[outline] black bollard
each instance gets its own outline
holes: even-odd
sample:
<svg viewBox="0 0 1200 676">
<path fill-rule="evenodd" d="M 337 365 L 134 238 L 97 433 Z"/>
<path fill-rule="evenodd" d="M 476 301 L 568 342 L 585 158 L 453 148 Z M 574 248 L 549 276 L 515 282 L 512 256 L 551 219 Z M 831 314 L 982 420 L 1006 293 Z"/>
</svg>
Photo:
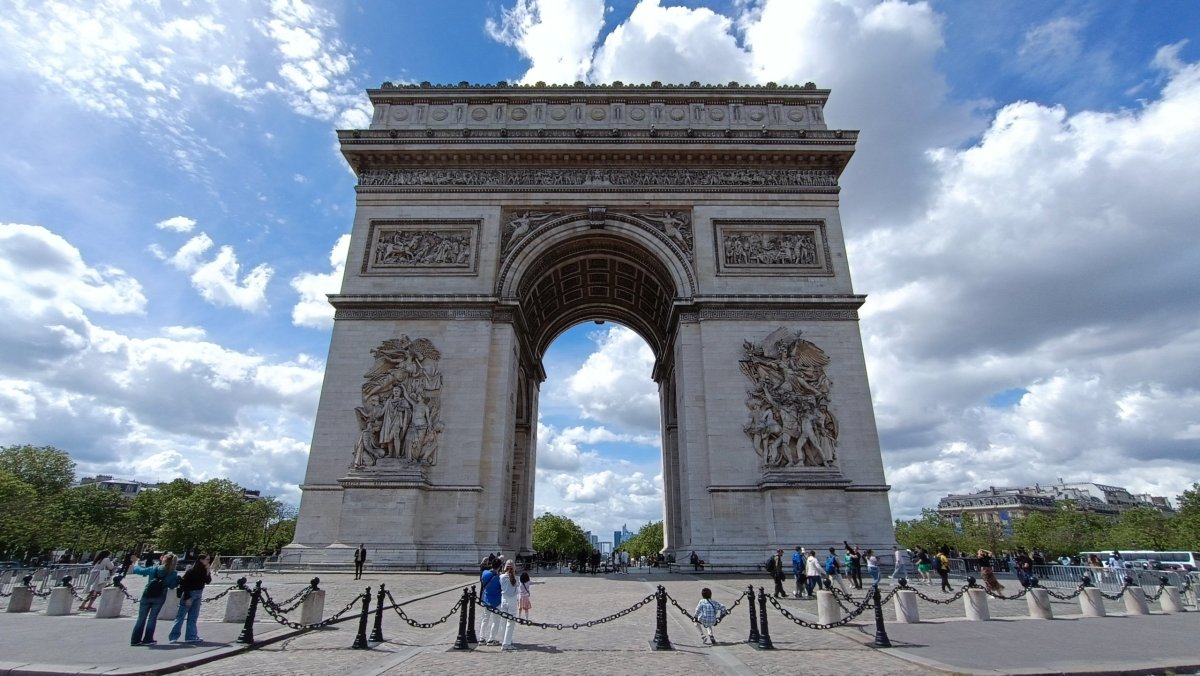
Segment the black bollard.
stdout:
<svg viewBox="0 0 1200 676">
<path fill-rule="evenodd" d="M 367 586 L 363 595 L 362 607 L 357 634 L 352 645 L 352 649 L 369 649 L 366 634 L 366 627 L 368 619 L 370 615 L 371 591 L 371 587 Z"/>
<path fill-rule="evenodd" d="M 475 586 L 472 585 L 469 590 L 469 596 L 467 602 L 469 607 L 467 623 L 467 630 L 466 639 L 469 644 L 478 644 L 478 639 L 475 630 L 475 607 L 477 598 Z"/>
<path fill-rule="evenodd" d="M 760 586 L 758 595 L 760 616 L 759 621 L 760 636 L 756 647 L 760 649 L 767 650 L 774 649 L 772 641 L 769 635 L 767 613 L 767 600 L 764 588 Z"/>
<path fill-rule="evenodd" d="M 669 640 L 667 627 L 666 594 L 665 588 L 659 584 L 656 594 L 657 600 L 656 623 L 656 633 L 651 647 L 655 650 L 673 650 L 673 647 Z"/>
<path fill-rule="evenodd" d="M 750 632 L 746 643 L 755 644 L 759 643 L 759 634 L 756 611 L 754 590 L 752 585 L 748 585 L 748 590 L 746 593 L 749 603 Z"/>
<path fill-rule="evenodd" d="M 385 593 L 384 584 L 381 582 L 377 597 L 377 603 L 376 612 L 373 629 L 368 641 L 375 642 L 383 642 L 384 638 L 382 632 L 382 625 Z"/>
<path fill-rule="evenodd" d="M 1091 577 L 1085 573 L 1081 578 L 1081 587 L 1087 588 L 1093 586 Z"/>
<path fill-rule="evenodd" d="M 875 617 L 876 631 L 874 643 L 875 647 L 884 648 L 890 648 L 891 644 L 885 630 L 882 609 L 882 603 L 880 590 L 878 585 L 873 585 L 873 598 Z"/>
<path fill-rule="evenodd" d="M 247 578 L 243 576 L 238 578 L 235 583 L 236 588 L 246 590 Z"/>
<path fill-rule="evenodd" d="M 977 583 L 976 578 L 972 576 L 967 576 L 967 586 L 970 588 L 975 588 L 978 586 Z"/>
<path fill-rule="evenodd" d="M 313 591 L 318 591 L 318 586 L 320 582 L 319 577 L 315 577 L 310 580 L 310 586 Z"/>
<path fill-rule="evenodd" d="M 252 645 L 255 642 L 253 625 L 261 594 L 261 580 L 255 582 L 255 586 L 251 594 L 251 601 L 243 628 L 235 642 Z"/>
<path fill-rule="evenodd" d="M 461 602 L 458 634 L 452 649 L 457 650 L 470 650 L 470 645 L 468 639 L 467 632 L 468 620 L 467 622 L 468 607 L 471 601 L 469 590 L 464 589 L 461 598 Z"/>
<path fill-rule="evenodd" d="M 899 579 L 898 583 L 898 587 L 902 589 L 906 589 L 907 587 L 907 582 L 908 582 L 906 578 L 903 577 Z"/>
</svg>

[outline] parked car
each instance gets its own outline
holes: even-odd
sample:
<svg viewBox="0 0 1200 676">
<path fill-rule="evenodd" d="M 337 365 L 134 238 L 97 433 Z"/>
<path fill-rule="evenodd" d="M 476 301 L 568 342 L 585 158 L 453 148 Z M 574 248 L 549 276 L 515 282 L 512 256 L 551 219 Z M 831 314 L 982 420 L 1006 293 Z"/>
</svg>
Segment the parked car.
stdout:
<svg viewBox="0 0 1200 676">
<path fill-rule="evenodd" d="M 4 561 L 0 561 L 0 570 L 18 569 L 24 567 L 20 561 L 12 560 L 6 560 Z"/>
</svg>

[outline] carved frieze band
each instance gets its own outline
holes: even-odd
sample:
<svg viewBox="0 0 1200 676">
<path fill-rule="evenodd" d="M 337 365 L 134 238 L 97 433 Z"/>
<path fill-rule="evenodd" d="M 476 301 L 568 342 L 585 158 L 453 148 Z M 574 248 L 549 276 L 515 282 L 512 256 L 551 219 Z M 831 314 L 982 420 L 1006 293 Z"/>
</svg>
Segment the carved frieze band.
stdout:
<svg viewBox="0 0 1200 676">
<path fill-rule="evenodd" d="M 491 309 L 483 308 L 446 308 L 433 307 L 429 308 L 344 308 L 335 310 L 335 320 L 394 320 L 417 319 L 480 320 L 492 320 L 498 314 Z"/>
<path fill-rule="evenodd" d="M 601 188 L 614 186 L 646 189 L 666 187 L 741 187 L 836 188 L 837 177 L 834 171 L 823 169 L 766 169 L 748 168 L 726 169 L 468 169 L 452 168 L 442 169 L 397 169 L 366 169 L 359 173 L 359 186 L 451 187 L 458 186 L 485 188 L 501 186 L 577 189 Z"/>
<path fill-rule="evenodd" d="M 826 234 L 825 221 L 816 219 L 792 220 L 726 220 L 714 219 L 718 274 L 761 275 L 832 276 L 833 272 Z"/>
<path fill-rule="evenodd" d="M 855 321 L 859 319 L 857 310 L 847 309 L 772 309 L 768 308 L 726 309 L 705 308 L 682 310 L 679 315 L 681 323 L 694 323 L 706 320 L 793 321 Z"/>
<path fill-rule="evenodd" d="M 481 220 L 476 219 L 390 219 L 372 221 L 368 232 L 368 245 L 364 252 L 361 271 L 365 275 L 442 274 L 475 274 Z"/>
<path fill-rule="evenodd" d="M 688 261 L 692 260 L 694 244 L 692 213 L 690 208 L 638 209 L 611 210 L 604 207 L 591 207 L 585 211 L 566 209 L 506 209 L 501 216 L 503 227 L 501 243 L 501 255 L 505 256 L 515 247 L 534 232 L 547 230 L 559 225 L 585 220 L 593 227 L 602 227 L 605 220 L 610 219 L 633 224 L 657 233 L 660 239 L 666 239 L 685 255 Z"/>
</svg>

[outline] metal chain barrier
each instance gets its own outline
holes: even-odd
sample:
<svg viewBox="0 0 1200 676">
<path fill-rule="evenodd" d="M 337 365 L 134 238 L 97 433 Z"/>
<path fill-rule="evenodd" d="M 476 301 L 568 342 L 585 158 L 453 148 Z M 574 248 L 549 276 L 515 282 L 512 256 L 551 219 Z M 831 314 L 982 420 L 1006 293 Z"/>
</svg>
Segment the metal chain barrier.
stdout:
<svg viewBox="0 0 1200 676">
<path fill-rule="evenodd" d="M 733 610 L 746 598 L 747 593 L 743 592 L 733 604 L 726 608 L 724 613 L 719 616 L 715 621 L 713 626 L 717 626 L 724 618 L 732 614 Z M 690 622 L 695 622 L 698 620 L 677 602 L 674 598 L 667 594 L 667 598 Z"/>
<path fill-rule="evenodd" d="M 1150 602 L 1158 602 L 1168 585 L 1165 580 L 1161 582 L 1155 593 L 1151 596 L 1147 595 L 1147 600 Z"/>
<path fill-rule="evenodd" d="M 487 606 L 480 601 L 475 602 L 485 610 L 507 620 L 515 622 L 521 625 L 535 627 L 543 629 L 552 629 L 561 630 L 567 628 L 577 630 L 583 627 L 590 627 L 616 620 L 637 610 L 651 602 L 656 600 L 656 594 L 650 594 L 642 600 L 627 608 L 597 620 L 590 620 L 584 623 L 574 623 L 567 625 L 560 623 L 546 623 L 536 622 L 515 616 L 498 609 Z"/>
<path fill-rule="evenodd" d="M 302 624 L 289 620 L 276 611 L 271 605 L 265 603 L 261 605 L 275 621 L 290 628 L 299 630 L 304 629 L 311 629 L 323 627 L 333 623 L 355 607 L 364 597 L 369 595 L 360 593 L 341 610 L 328 618 L 312 624 Z"/>
<path fill-rule="evenodd" d="M 292 597 L 280 603 L 275 602 L 270 596 L 269 592 L 264 588 L 262 589 L 263 601 L 263 606 L 271 608 L 280 614 L 284 614 L 300 606 L 307 597 L 313 591 L 312 587 L 307 587 Z"/>
<path fill-rule="evenodd" d="M 1001 594 L 990 591 L 985 588 L 985 593 L 991 597 L 1003 600 L 1016 600 L 1025 596 L 1029 592 L 1029 587 L 1022 587 L 1021 591 L 1011 596 L 1005 596 Z"/>
<path fill-rule="evenodd" d="M 765 600 L 775 607 L 785 618 L 800 626 L 811 629 L 824 630 L 846 626 L 871 606 L 870 599 L 866 599 L 846 616 L 834 622 L 826 624 L 812 623 L 799 618 L 793 615 L 780 605 L 777 599 L 767 596 Z"/>
<path fill-rule="evenodd" d="M 389 589 L 385 593 L 392 604 L 392 608 L 401 619 L 411 626 L 416 628 L 425 629 L 432 628 L 446 622 L 452 616 L 460 610 L 463 602 L 461 597 L 456 603 L 445 615 L 436 621 L 425 623 L 417 622 L 407 616 L 400 605 L 393 597 Z"/>
<path fill-rule="evenodd" d="M 912 591 L 921 599 L 939 605 L 947 605 L 961 599 L 972 585 L 967 584 L 952 596 L 945 599 L 938 599 L 927 595 L 913 587 L 896 588 Z"/>
<path fill-rule="evenodd" d="M 201 599 L 205 603 L 210 603 L 219 600 L 228 594 L 232 591 L 241 588 L 236 584 L 229 587 L 223 591 L 211 597 Z"/>
<path fill-rule="evenodd" d="M 1125 590 L 1132 586 L 1128 580 L 1122 587 L 1119 591 L 1111 595 L 1104 592 L 1100 589 L 1101 596 L 1106 599 L 1114 601 L 1119 600 L 1123 597 Z"/>
<path fill-rule="evenodd" d="M 1060 594 L 1046 587 L 1039 587 L 1047 592 L 1048 595 L 1056 599 L 1065 601 L 1074 599 L 1083 593 L 1086 586 L 1081 584 L 1077 587 L 1073 593 L 1069 594 Z"/>
</svg>

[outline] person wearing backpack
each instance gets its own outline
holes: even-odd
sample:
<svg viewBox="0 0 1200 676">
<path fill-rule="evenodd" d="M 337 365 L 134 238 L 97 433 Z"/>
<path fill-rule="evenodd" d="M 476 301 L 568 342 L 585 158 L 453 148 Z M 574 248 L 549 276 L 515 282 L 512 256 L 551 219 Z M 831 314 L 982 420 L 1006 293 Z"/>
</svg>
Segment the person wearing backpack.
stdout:
<svg viewBox="0 0 1200 676">
<path fill-rule="evenodd" d="M 168 552 L 161 556 L 159 565 L 136 566 L 132 569 L 132 573 L 149 577 L 140 597 L 138 612 L 131 638 L 131 646 L 156 644 L 154 637 L 158 614 L 166 600 L 167 591 L 178 586 L 180 579 L 176 571 L 177 559 L 175 554 Z"/>
<path fill-rule="evenodd" d="M 952 592 L 953 590 L 948 580 L 948 576 L 950 568 L 948 553 L 948 548 L 943 545 L 936 554 L 933 560 L 934 569 L 939 575 L 941 582 L 941 590 L 947 592 Z"/>
<path fill-rule="evenodd" d="M 778 598 L 786 598 L 787 594 L 784 588 L 783 583 L 786 578 L 786 574 L 784 568 L 783 549 L 777 549 L 775 555 L 768 560 L 768 571 L 774 583 L 773 597 Z"/>
<path fill-rule="evenodd" d="M 501 602 L 500 559 L 493 559 L 490 569 L 481 574 L 481 603 L 485 608 L 482 613 L 478 637 L 480 645 L 499 645 L 499 641 L 494 638 L 498 624 L 498 616 L 489 609 L 497 609 Z"/>
</svg>

